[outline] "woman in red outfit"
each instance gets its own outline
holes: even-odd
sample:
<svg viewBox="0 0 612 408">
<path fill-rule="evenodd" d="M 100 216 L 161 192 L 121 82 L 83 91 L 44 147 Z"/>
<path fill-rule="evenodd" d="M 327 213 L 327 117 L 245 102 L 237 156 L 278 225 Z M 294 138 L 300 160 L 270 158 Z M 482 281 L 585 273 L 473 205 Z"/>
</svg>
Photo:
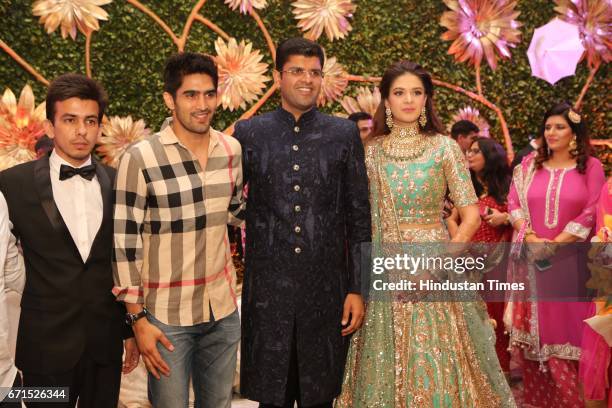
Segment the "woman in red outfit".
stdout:
<svg viewBox="0 0 612 408">
<path fill-rule="evenodd" d="M 472 242 L 479 242 L 494 243 L 510 241 L 512 234 L 506 202 L 511 180 L 511 175 L 506 152 L 500 144 L 489 138 L 480 137 L 475 139 L 466 153 L 472 180 L 478 198 L 478 203 L 482 221 L 479 228 L 472 238 Z M 490 318 L 495 320 L 496 350 L 502 370 L 509 374 L 510 356 L 508 349 L 509 345 L 509 336 L 504 331 L 503 318 L 504 302 L 498 301 L 486 303 Z M 457 220 L 456 213 L 455 210 L 447 222 L 451 235 Z"/>
</svg>

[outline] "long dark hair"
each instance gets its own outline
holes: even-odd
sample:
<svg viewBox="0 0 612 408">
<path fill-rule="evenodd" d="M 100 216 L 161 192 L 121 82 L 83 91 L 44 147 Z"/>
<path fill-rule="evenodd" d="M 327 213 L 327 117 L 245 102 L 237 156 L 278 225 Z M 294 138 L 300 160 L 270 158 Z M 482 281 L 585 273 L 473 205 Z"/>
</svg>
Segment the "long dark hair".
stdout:
<svg viewBox="0 0 612 408">
<path fill-rule="evenodd" d="M 485 164 L 483 170 L 478 174 L 486 186 L 489 196 L 493 197 L 498 204 L 503 205 L 506 201 L 509 190 L 511 179 L 511 171 L 508 162 L 507 154 L 503 147 L 493 139 L 483 137 L 479 137 L 474 140 L 483 155 Z M 482 185 L 474 171 L 470 169 L 471 178 L 477 195 L 482 195 L 485 190 L 485 186 Z"/>
<path fill-rule="evenodd" d="M 389 98 L 391 86 L 396 79 L 401 76 L 408 73 L 417 76 L 423 84 L 427 97 L 425 106 L 426 106 L 427 123 L 425 127 L 421 128 L 421 132 L 432 135 L 440 133 L 444 133 L 444 128 L 435 111 L 434 104 L 434 86 L 430 74 L 419 65 L 413 62 L 405 60 L 401 60 L 392 64 L 385 72 L 380 83 L 381 101 L 374 115 L 374 125 L 373 136 L 386 135 L 390 133 L 390 129 L 386 126 L 385 107 L 384 101 Z"/>
<path fill-rule="evenodd" d="M 580 123 L 575 123 L 569 118 L 568 114 L 572 108 L 571 104 L 567 102 L 562 102 L 556 104 L 547 111 L 542 122 L 539 135 L 542 137 L 542 142 L 535 159 L 536 168 L 541 169 L 544 162 L 550 159 L 549 151 L 547 142 L 544 136 L 546 123 L 549 117 L 554 116 L 562 116 L 576 136 L 576 149 L 570 152 L 576 160 L 576 167 L 579 173 L 584 174 L 586 170 L 586 165 L 591 153 L 590 141 L 584 117 L 581 114 Z"/>
</svg>

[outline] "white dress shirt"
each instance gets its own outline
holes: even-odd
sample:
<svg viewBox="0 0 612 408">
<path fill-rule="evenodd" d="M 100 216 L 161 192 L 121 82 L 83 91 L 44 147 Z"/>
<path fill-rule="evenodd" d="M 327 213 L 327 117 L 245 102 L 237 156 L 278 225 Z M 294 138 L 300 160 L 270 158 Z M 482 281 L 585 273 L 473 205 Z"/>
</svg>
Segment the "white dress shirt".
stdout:
<svg viewBox="0 0 612 408">
<path fill-rule="evenodd" d="M 64 164 L 73 167 L 59 156 L 54 149 L 49 158 L 50 170 L 50 175 L 54 200 L 59 211 L 75 243 L 84 262 L 87 260 L 95 237 L 101 225 L 103 214 L 103 201 L 99 182 L 96 175 L 91 181 L 77 175 L 65 180 L 59 180 L 60 165 Z M 91 164 L 91 156 L 84 164 L 78 167 L 83 167 Z"/>
<path fill-rule="evenodd" d="M 15 237 L 11 234 L 10 229 L 12 226 L 9 220 L 7 204 L 4 197 L 0 192 L 0 387 L 12 387 L 17 371 L 14 362 L 14 342 L 16 338 L 16 332 L 10 329 L 10 319 L 14 317 L 8 315 L 9 310 L 14 311 L 14 309 L 8 307 L 6 295 L 8 290 L 12 290 L 19 293 L 22 292 L 25 279 L 25 274 L 23 261 L 16 245 Z M 4 393 L 0 390 L 0 401 L 5 397 Z"/>
</svg>

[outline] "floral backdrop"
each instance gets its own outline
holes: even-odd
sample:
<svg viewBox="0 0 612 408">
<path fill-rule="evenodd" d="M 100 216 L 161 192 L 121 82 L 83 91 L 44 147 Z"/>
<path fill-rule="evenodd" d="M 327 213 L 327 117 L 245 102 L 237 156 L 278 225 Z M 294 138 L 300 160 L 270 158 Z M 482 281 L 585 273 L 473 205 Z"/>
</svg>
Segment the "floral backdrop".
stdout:
<svg viewBox="0 0 612 408">
<path fill-rule="evenodd" d="M 381 97 L 376 84 L 388 64 L 403 57 L 420 63 L 433 73 L 438 92 L 436 96 L 438 111 L 448 125 L 461 117 L 475 121 L 485 134 L 498 139 L 508 150 L 521 148 L 538 129 L 543 112 L 555 101 L 566 99 L 579 106 L 589 122 L 592 137 L 596 139 L 598 155 L 609 164 L 612 144 L 608 137 L 610 131 L 609 62 L 612 57 L 612 7 L 609 0 L 366 0 L 0 0 L 0 108 L 0 169 L 33 157 L 33 144 L 43 133 L 40 123 L 44 116 L 43 100 L 49 80 L 63 72 L 81 72 L 102 81 L 110 94 L 110 103 L 97 153 L 112 165 L 129 144 L 157 130 L 168 114 L 161 97 L 163 64 L 168 55 L 179 50 L 200 51 L 214 56 L 220 69 L 219 108 L 214 127 L 232 133 L 234 121 L 276 108 L 279 101 L 272 77 L 275 44 L 286 37 L 302 35 L 321 43 L 326 53 L 324 85 L 318 101 L 321 110 L 342 116 L 357 110 L 373 111 Z M 585 51 L 575 73 L 553 84 L 532 76 L 527 51 L 535 29 L 556 17 L 576 26 Z"/>
</svg>

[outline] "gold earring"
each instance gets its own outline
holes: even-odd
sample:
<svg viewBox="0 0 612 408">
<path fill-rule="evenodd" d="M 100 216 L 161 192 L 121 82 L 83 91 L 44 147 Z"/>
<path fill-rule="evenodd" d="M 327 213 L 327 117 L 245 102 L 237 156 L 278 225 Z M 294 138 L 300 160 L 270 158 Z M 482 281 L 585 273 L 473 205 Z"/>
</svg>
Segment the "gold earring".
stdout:
<svg viewBox="0 0 612 408">
<path fill-rule="evenodd" d="M 425 105 L 423 105 L 420 115 L 418 120 L 421 127 L 421 128 L 425 128 L 425 127 L 427 123 L 427 114 Z"/>
<path fill-rule="evenodd" d="M 385 110 L 386 122 L 387 127 L 391 130 L 393 126 L 393 118 L 391 110 L 388 106 Z"/>
<path fill-rule="evenodd" d="M 569 145 L 570 154 L 573 156 L 577 155 L 577 147 L 576 136 L 574 136 L 570 142 Z"/>
</svg>

